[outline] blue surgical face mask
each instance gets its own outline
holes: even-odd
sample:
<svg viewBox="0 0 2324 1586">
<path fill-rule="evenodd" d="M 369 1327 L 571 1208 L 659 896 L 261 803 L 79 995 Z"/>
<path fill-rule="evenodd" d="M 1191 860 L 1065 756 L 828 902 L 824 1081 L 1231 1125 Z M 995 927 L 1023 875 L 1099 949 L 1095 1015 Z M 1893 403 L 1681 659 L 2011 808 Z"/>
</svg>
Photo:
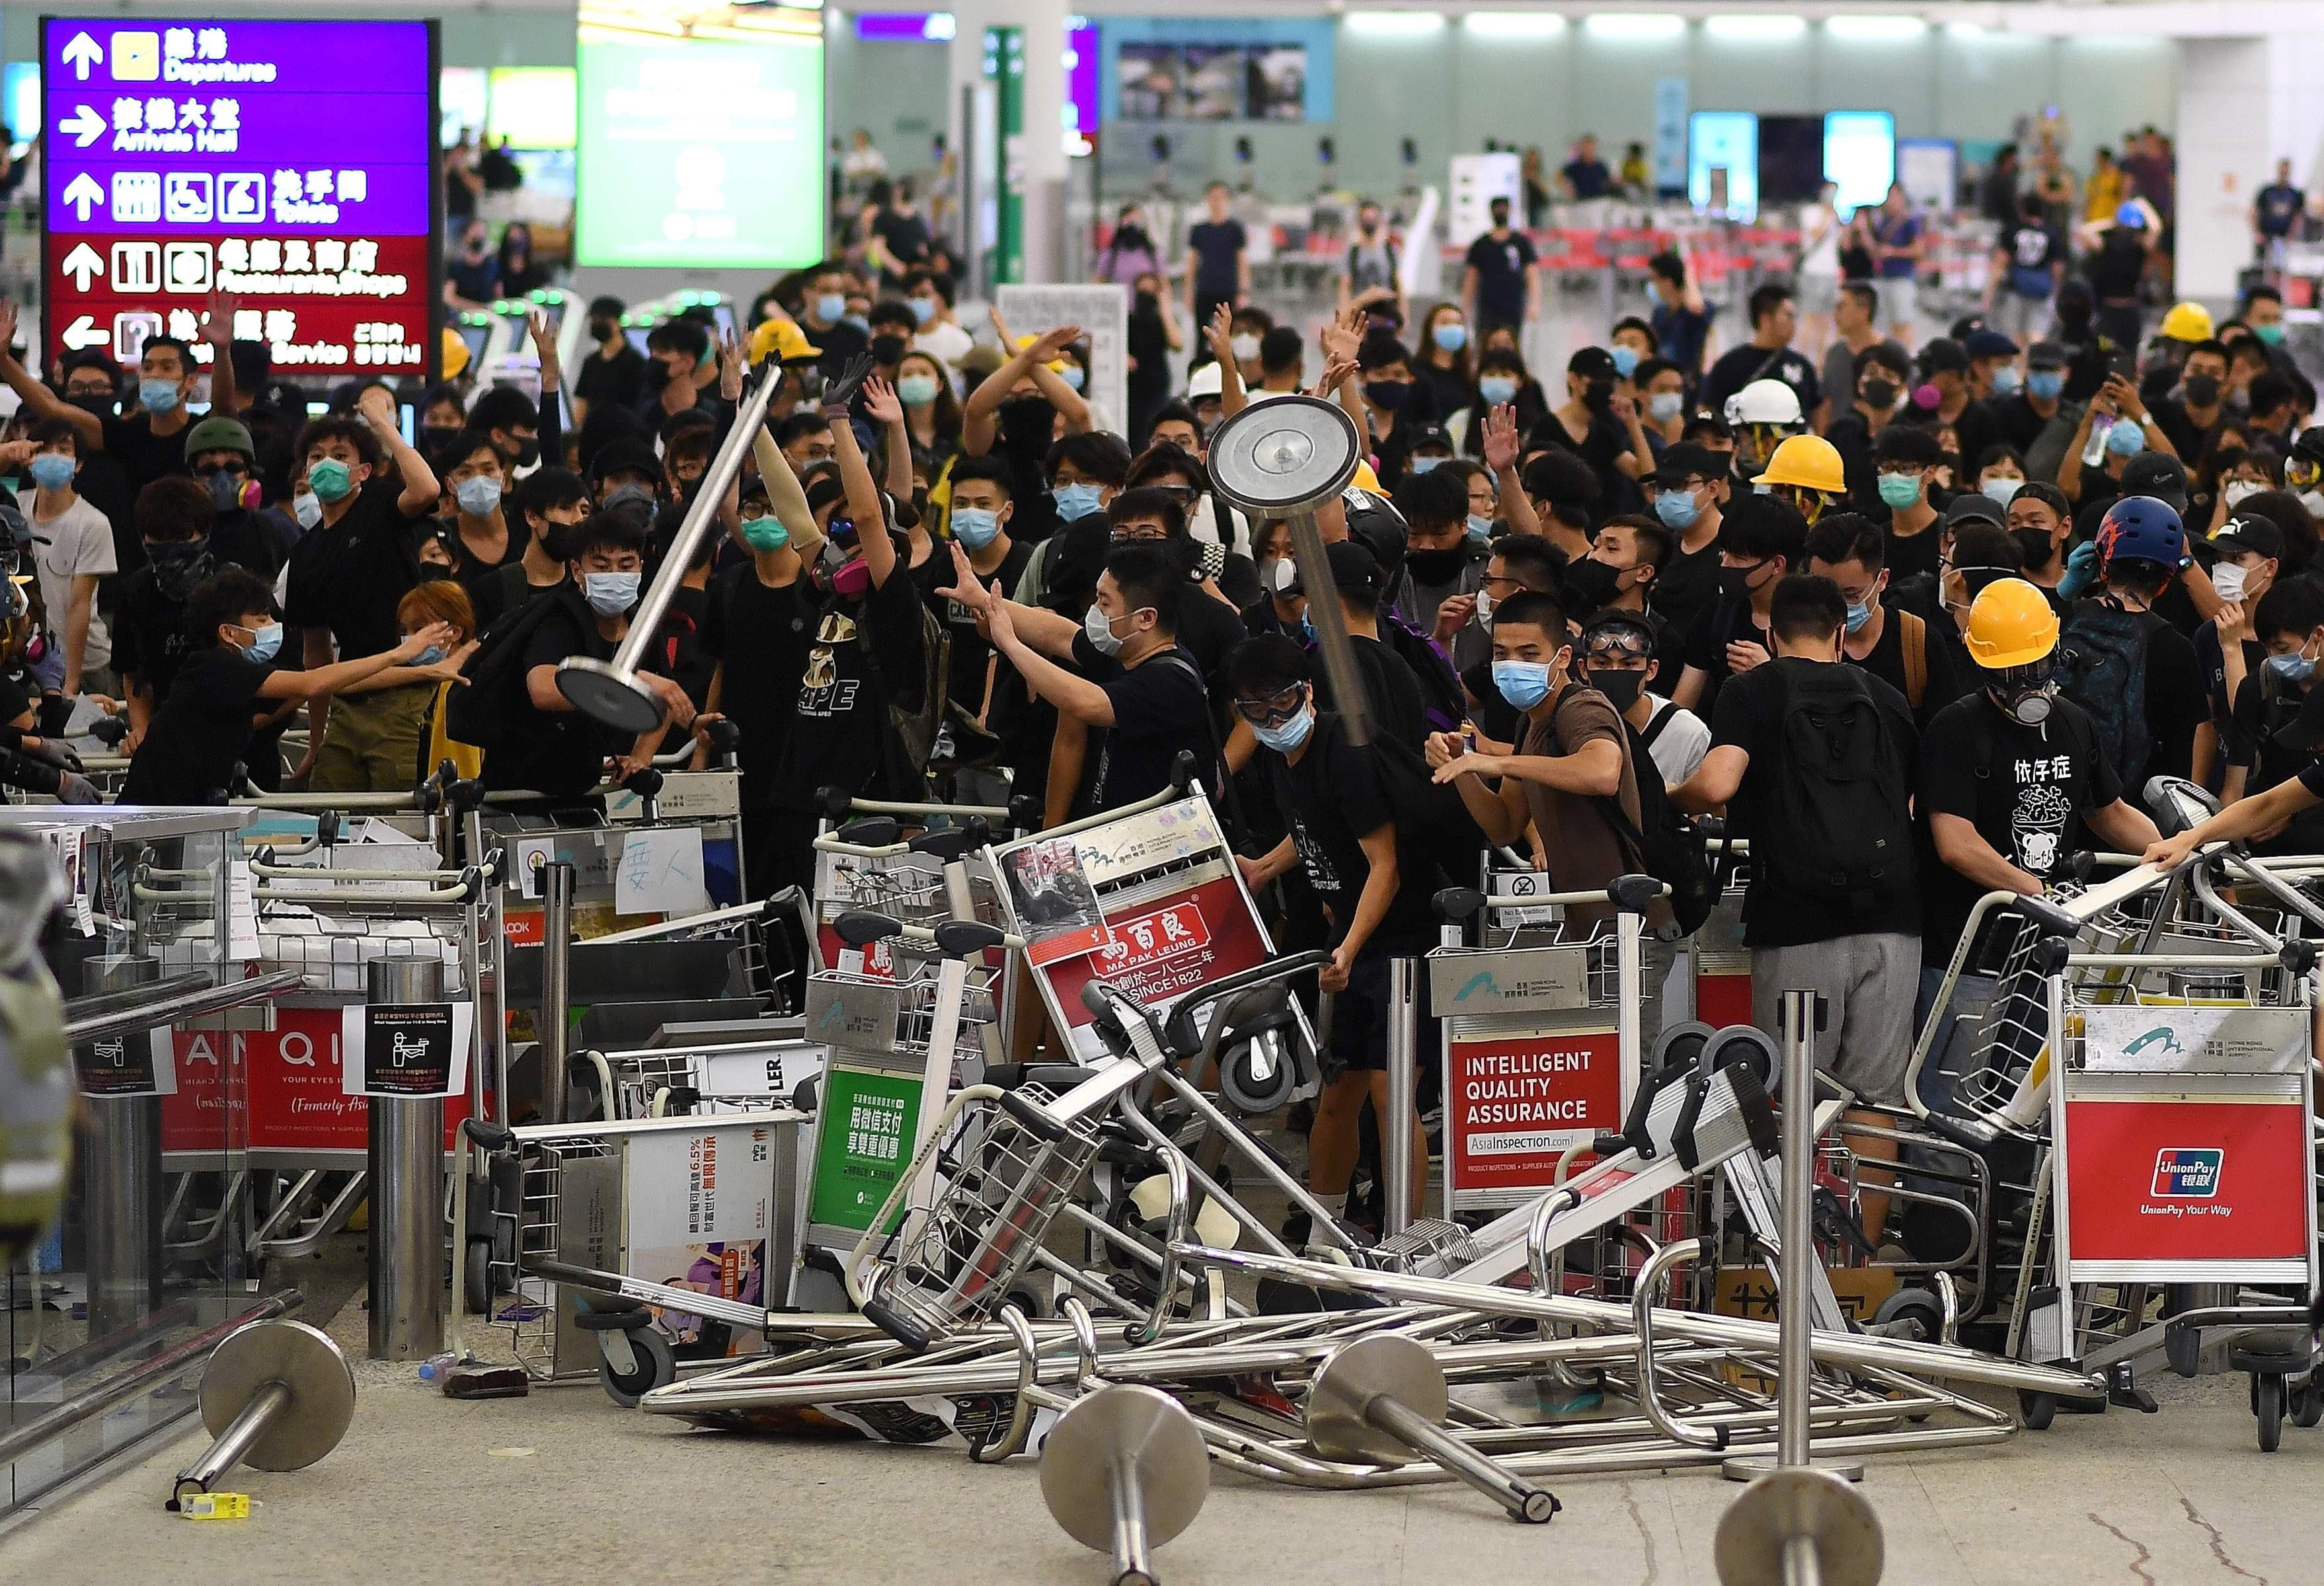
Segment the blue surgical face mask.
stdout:
<svg viewBox="0 0 2324 1586">
<path fill-rule="evenodd" d="M 923 406 L 933 402 L 939 393 L 939 383 L 934 375 L 913 374 L 901 377 L 896 384 L 899 401 L 910 407 Z"/>
<path fill-rule="evenodd" d="M 1877 607 L 1877 603 L 1868 602 L 1858 604 L 1852 603 L 1847 605 L 1845 622 L 1847 632 L 1851 634 L 1858 632 L 1869 622 Z"/>
<path fill-rule="evenodd" d="M 2117 420 L 2107 431 L 2107 449 L 2116 455 L 2125 456 L 2135 456 L 2144 449 L 2142 425 L 2127 420 Z"/>
<path fill-rule="evenodd" d="M 2310 681 L 2315 672 L 2317 661 L 2296 652 L 2269 657 L 2264 663 L 2266 669 L 2281 680 L 2289 683 L 2304 683 Z"/>
<path fill-rule="evenodd" d="M 911 297 L 905 300 L 918 324 L 925 325 L 930 322 L 936 314 L 936 303 L 933 298 Z"/>
<path fill-rule="evenodd" d="M 2025 378 L 2025 392 L 2033 398 L 2043 401 L 2055 401 L 2061 393 L 2065 376 L 2061 370 L 2032 370 Z"/>
<path fill-rule="evenodd" d="M 1908 509 L 1920 501 L 1923 492 L 1923 481 L 1917 475 L 1899 474 L 1881 474 L 1878 478 L 1877 491 L 1882 503 L 1895 512 Z"/>
<path fill-rule="evenodd" d="M 473 517 L 487 517 L 498 507 L 502 494 L 502 486 L 498 479 L 479 475 L 463 481 L 456 489 L 456 499 L 460 511 Z"/>
<path fill-rule="evenodd" d="M 1691 527 L 1700 515 L 1700 509 L 1692 491 L 1665 488 L 1655 498 L 1655 509 L 1657 518 L 1668 528 L 1683 531 Z"/>
<path fill-rule="evenodd" d="M 965 547 L 973 550 L 985 547 L 993 541 L 1001 532 L 998 514 L 993 511 L 955 506 L 950 515 L 950 524 L 954 537 Z"/>
<path fill-rule="evenodd" d="M 1058 371 L 1059 378 L 1071 391 L 1079 392 L 1084 388 L 1086 373 L 1078 364 L 1068 364 L 1065 369 Z"/>
<path fill-rule="evenodd" d="M 1269 725 L 1251 725 L 1254 737 L 1266 748 L 1286 753 L 1296 751 L 1307 740 L 1313 731 L 1314 718 L 1312 713 L 1304 710 L 1284 723 Z"/>
<path fill-rule="evenodd" d="M 596 614 L 608 617 L 619 616 L 632 608 L 638 601 L 641 575 L 638 571 L 622 572 L 591 572 L 583 574 L 583 592 L 586 602 Z"/>
<path fill-rule="evenodd" d="M 2024 479 L 2003 476 L 1982 481 L 1978 487 L 1978 493 L 2006 505 L 2024 484 Z"/>
<path fill-rule="evenodd" d="M 2013 365 L 2003 365 L 1996 368 L 1993 373 L 1991 388 L 1994 394 L 2003 396 L 2014 394 L 2021 388 L 2022 378 L 2017 369 Z"/>
<path fill-rule="evenodd" d="M 411 659 L 410 665 L 417 667 L 432 666 L 444 659 L 445 651 L 440 645 L 430 644 Z"/>
<path fill-rule="evenodd" d="M 179 407 L 180 400 L 179 383 L 169 380 L 149 378 L 141 380 L 139 387 L 140 401 L 149 412 L 158 416 L 171 412 Z"/>
<path fill-rule="evenodd" d="M 1465 325 L 1453 322 L 1439 323 L 1432 331 L 1432 339 L 1440 349 L 1452 354 L 1458 354 L 1467 344 L 1467 330 Z"/>
<path fill-rule="evenodd" d="M 1633 373 L 1640 361 L 1640 356 L 1636 349 L 1626 345 L 1617 344 L 1609 349 L 1618 376 L 1627 378 Z"/>
<path fill-rule="evenodd" d="M 1472 512 L 1467 515 L 1466 527 L 1469 535 L 1479 541 L 1489 539 L 1493 521 L 1489 517 Z"/>
<path fill-rule="evenodd" d="M 312 530 L 321 520 L 321 502 L 311 491 L 295 495 L 291 503 L 293 515 L 302 529 Z"/>
<path fill-rule="evenodd" d="M 1074 483 L 1055 486 L 1050 493 L 1059 521 L 1070 523 L 1102 510 L 1100 485 L 1084 483 Z"/>
<path fill-rule="evenodd" d="M 254 641 L 243 652 L 246 659 L 261 665 L 270 662 L 279 652 L 282 639 L 282 628 L 281 622 L 270 622 L 252 630 Z"/>
<path fill-rule="evenodd" d="M 35 484 L 40 487 L 51 490 L 60 490 L 71 484 L 76 471 L 76 462 L 72 456 L 61 453 L 45 452 L 32 456 L 27 467 Z"/>
<path fill-rule="evenodd" d="M 1518 382 L 1512 376 L 1502 374 L 1481 376 L 1478 382 L 1480 397 L 1487 403 L 1497 406 L 1513 401 L 1518 389 Z"/>
<path fill-rule="evenodd" d="M 1530 710 L 1548 696 L 1550 683 L 1550 669 L 1548 664 L 1518 660 L 1497 660 L 1492 663 L 1492 678 L 1497 689 L 1509 705 L 1521 711 Z"/>
<path fill-rule="evenodd" d="M 831 292 L 820 294 L 814 300 L 814 312 L 816 318 L 823 323 L 834 323 L 841 320 L 845 312 L 845 299 L 843 293 Z"/>
<path fill-rule="evenodd" d="M 1430 472 L 1448 458 L 1434 456 L 1415 456 L 1407 460 L 1407 472 L 1416 475 Z"/>
<path fill-rule="evenodd" d="M 1666 423 L 1679 417 L 1683 410 L 1683 393 L 1676 392 L 1654 392 L 1649 396 L 1647 405 L 1650 417 L 1658 423 Z"/>
</svg>

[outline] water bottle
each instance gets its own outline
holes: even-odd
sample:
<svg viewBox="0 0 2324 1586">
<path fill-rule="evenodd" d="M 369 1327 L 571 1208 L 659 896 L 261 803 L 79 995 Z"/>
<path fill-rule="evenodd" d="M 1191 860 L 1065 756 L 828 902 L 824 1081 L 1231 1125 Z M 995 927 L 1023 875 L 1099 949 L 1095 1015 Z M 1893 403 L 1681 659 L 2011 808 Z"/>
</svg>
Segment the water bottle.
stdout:
<svg viewBox="0 0 2324 1586">
<path fill-rule="evenodd" d="M 2089 438 L 2081 454 L 2081 466 L 2086 468 L 2095 468 L 2102 466 L 2106 457 L 2107 438 L 2114 423 L 2117 420 L 2104 415 L 2094 415 L 2091 421 Z"/>
<path fill-rule="evenodd" d="M 447 1351 L 435 1355 L 419 1364 L 418 1374 L 421 1381 L 441 1386 L 457 1361 L 457 1357 L 454 1352 Z"/>
</svg>

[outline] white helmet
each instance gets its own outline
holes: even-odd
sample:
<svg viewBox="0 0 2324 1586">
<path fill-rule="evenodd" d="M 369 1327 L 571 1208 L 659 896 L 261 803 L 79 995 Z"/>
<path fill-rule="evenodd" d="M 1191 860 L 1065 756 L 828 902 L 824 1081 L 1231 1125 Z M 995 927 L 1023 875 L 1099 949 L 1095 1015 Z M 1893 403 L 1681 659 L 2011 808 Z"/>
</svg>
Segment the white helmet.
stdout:
<svg viewBox="0 0 2324 1586">
<path fill-rule="evenodd" d="M 1796 426 L 1804 423 L 1799 395 L 1788 383 L 1776 378 L 1763 378 L 1750 382 L 1726 401 L 1725 417 L 1729 425 L 1754 424 Z"/>
</svg>

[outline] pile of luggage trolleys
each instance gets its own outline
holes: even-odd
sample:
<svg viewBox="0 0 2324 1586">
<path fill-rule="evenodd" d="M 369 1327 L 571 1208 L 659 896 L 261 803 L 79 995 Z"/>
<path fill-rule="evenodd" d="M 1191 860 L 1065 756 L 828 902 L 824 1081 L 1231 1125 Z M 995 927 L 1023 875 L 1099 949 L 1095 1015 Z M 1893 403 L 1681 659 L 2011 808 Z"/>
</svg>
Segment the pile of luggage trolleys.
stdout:
<svg viewBox="0 0 2324 1586">
<path fill-rule="evenodd" d="M 1622 1117 L 1546 1189 L 1501 1212 L 1419 1222 L 1377 1241 L 1325 1213 L 1214 1077 L 1248 1070 L 1254 1041 L 1282 1042 L 1290 989 L 1323 955 L 1282 953 L 1148 1007 L 1105 979 L 1084 982 L 1072 1063 L 1006 1062 L 1007 1007 L 1027 950 L 978 829 L 906 834 L 904 817 L 827 829 L 825 853 L 864 867 L 906 856 L 923 882 L 879 881 L 821 918 L 808 1007 L 885 981 L 876 1022 L 925 1107 L 879 1203 L 850 1227 L 809 1225 L 783 1251 L 798 1276 L 824 1274 L 746 1305 L 594 1268 L 521 1237 L 514 1266 L 604 1310 L 714 1314 L 755 1350 L 686 1369 L 600 1372 L 623 1402 L 706 1425 L 772 1432 L 848 1430 L 878 1442 L 956 1447 L 982 1463 L 1048 1449 L 1043 1486 L 1065 1528 L 1094 1546 L 1162 1540 L 1192 1519 L 1210 1466 L 1285 1485 L 1339 1489 L 1462 1480 L 1517 1521 L 1548 1520 L 1559 1475 L 1740 1463 L 1775 1453 L 1785 1369 L 1777 1323 L 1711 1308 L 1710 1269 L 1780 1264 L 1775 1149 L 1782 1089 L 1773 1043 L 1680 1021 L 1644 1054 Z M 2324 861 L 2264 862 L 2215 849 L 2168 875 L 2121 860 L 2030 900 L 1997 893 L 1979 904 L 1913 1054 L 1909 1109 L 1879 1119 L 1822 1080 L 1813 1112 L 1816 1218 L 1802 1379 L 1805 1444 L 1819 1460 L 1999 1442 L 2066 1410 L 2153 1405 L 2137 1379 L 2152 1367 L 2248 1373 L 2262 1444 L 2318 1418 L 2312 1019 Z M 1588 948 L 1591 985 L 1628 1020 L 1649 881 L 1624 878 L 1607 924 L 1559 940 Z M 1826 1268 L 1890 1266 L 1897 1294 L 1860 1323 L 1833 1301 Z M 1471 915 L 1480 932 L 1544 899 L 1447 895 L 1448 946 Z M 1869 1248 L 1852 1214 L 1867 1193 L 1900 1203 L 1902 1247 Z M 687 1083 L 687 1105 L 797 1115 L 813 1097 L 724 1097 Z M 2180 784 L 2153 791 L 2177 822 L 2201 818 L 2202 795 Z M 1297 1249 L 1277 1231 L 1282 1205 L 1308 1211 L 1313 1229 Z M 543 1151 L 506 1135 L 491 1143 L 539 1166 Z M 1737 893 L 1748 849 L 1720 853 Z"/>
</svg>

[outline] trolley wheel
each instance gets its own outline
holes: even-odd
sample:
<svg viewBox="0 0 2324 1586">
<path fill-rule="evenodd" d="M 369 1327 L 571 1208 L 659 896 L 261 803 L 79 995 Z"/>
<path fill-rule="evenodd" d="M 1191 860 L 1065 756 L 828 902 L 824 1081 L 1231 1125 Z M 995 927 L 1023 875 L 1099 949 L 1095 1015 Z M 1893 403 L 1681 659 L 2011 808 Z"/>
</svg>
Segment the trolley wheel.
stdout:
<svg viewBox="0 0 2324 1586">
<path fill-rule="evenodd" d="M 1916 1342 L 1939 1342 L 1942 1330 L 1942 1308 L 1936 1296 L 1922 1288 L 1899 1288 L 1881 1303 L 1874 1316 L 1875 1326 L 1901 1322 L 1908 1322 L 1917 1332 Z"/>
<path fill-rule="evenodd" d="M 2285 1406 L 2285 1382 L 2282 1375 L 2270 1374 L 2254 1374 L 2252 1380 L 2252 1405 L 2256 1420 L 2257 1442 L 2260 1452 L 2273 1453 L 2279 1449 Z"/>
<path fill-rule="evenodd" d="M 466 1242 L 463 1263 L 463 1280 L 468 1314 L 489 1315 L 493 1297 L 490 1277 L 492 1249 L 489 1240 L 476 1239 Z"/>
<path fill-rule="evenodd" d="M 2022 1423 L 2026 1430 L 2039 1432 L 2047 1430 L 2053 1421 L 2058 1406 L 2056 1397 L 2052 1394 L 2020 1389 L 2019 1396 Z"/>
<path fill-rule="evenodd" d="M 2199 1375 L 2202 1341 L 2200 1328 L 2185 1325 L 2166 1325 L 2164 1339 L 2166 1361 L 2173 1371 L 2183 1378 L 2191 1379 Z"/>
<path fill-rule="evenodd" d="M 2303 1428 L 2312 1428 L 2324 1419 L 2324 1387 L 2311 1378 L 2292 1392 L 2290 1402 L 2291 1417 L 2294 1425 Z"/>
<path fill-rule="evenodd" d="M 601 1352 L 599 1369 L 600 1379 L 611 1400 L 624 1408 L 634 1408 L 646 1393 L 673 1382 L 677 1375 L 675 1357 L 667 1337 L 659 1329 L 649 1325 L 630 1330 L 625 1332 L 635 1357 L 635 1367 L 625 1374 L 615 1369 L 610 1358 Z"/>
</svg>

